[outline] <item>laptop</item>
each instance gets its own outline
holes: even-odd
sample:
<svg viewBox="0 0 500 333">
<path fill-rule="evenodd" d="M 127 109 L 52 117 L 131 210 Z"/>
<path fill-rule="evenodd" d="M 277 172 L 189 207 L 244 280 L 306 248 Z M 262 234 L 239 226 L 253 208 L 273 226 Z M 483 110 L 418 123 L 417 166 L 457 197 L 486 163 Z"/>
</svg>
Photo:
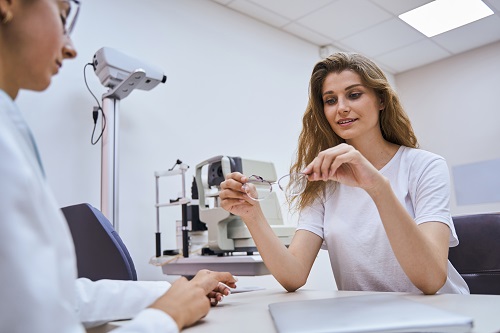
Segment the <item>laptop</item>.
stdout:
<svg viewBox="0 0 500 333">
<path fill-rule="evenodd" d="M 312 300 L 282 302 L 269 304 L 269 310 L 271 314 L 276 328 L 279 333 L 327 333 L 340 332 L 344 333 L 375 332 L 416 332 L 465 333 L 471 331 L 473 324 L 472 318 L 443 310 L 421 303 L 407 299 L 403 295 L 389 294 L 369 294 L 371 295 L 351 296 Z"/>
</svg>

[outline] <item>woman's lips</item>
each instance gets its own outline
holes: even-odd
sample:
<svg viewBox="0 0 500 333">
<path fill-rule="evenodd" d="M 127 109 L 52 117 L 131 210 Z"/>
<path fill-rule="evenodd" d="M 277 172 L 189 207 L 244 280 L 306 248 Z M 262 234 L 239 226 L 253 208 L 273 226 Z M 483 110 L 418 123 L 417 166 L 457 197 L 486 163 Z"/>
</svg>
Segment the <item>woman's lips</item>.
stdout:
<svg viewBox="0 0 500 333">
<path fill-rule="evenodd" d="M 354 123 L 354 122 L 358 120 L 357 118 L 352 119 L 350 118 L 345 118 L 347 119 L 342 119 L 337 122 L 338 125 L 343 126 L 349 126 Z"/>
</svg>

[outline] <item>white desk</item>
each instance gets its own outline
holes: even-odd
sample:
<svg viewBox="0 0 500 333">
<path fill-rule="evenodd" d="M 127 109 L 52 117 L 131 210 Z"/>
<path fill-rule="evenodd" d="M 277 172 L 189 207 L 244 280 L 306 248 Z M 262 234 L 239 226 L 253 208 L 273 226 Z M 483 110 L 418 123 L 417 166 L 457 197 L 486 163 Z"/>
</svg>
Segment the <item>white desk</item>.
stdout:
<svg viewBox="0 0 500 333">
<path fill-rule="evenodd" d="M 289 293 L 279 289 L 273 289 L 228 295 L 218 306 L 214 307 L 204 319 L 194 326 L 182 331 L 186 333 L 224 333 L 233 332 L 238 333 L 275 332 L 274 325 L 268 309 L 268 304 L 276 302 L 315 299 L 369 294 L 373 292 L 328 291 L 306 290 L 300 290 L 294 293 Z M 428 296 L 407 294 L 409 299 L 428 304 L 442 309 L 472 317 L 474 321 L 473 333 L 487 333 L 500 332 L 500 296 L 492 295 L 461 295 L 449 294 Z M 110 331 L 115 325 L 109 324 L 105 326 L 88 331 L 93 333 Z"/>
</svg>

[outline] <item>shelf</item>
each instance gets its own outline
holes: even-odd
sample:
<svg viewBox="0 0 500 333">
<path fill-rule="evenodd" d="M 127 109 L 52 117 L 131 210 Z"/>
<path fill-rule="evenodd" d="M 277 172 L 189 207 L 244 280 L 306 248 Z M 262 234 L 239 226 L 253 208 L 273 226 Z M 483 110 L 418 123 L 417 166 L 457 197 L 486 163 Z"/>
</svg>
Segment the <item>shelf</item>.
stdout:
<svg viewBox="0 0 500 333">
<path fill-rule="evenodd" d="M 218 257 L 214 255 L 206 256 L 195 255 L 187 258 L 181 257 L 170 262 L 162 266 L 163 273 L 167 275 L 173 275 L 194 276 L 200 269 L 207 269 L 215 271 L 228 271 L 235 275 L 246 276 L 257 276 L 270 274 L 260 255 L 235 255 Z"/>
<path fill-rule="evenodd" d="M 190 200 L 186 198 L 182 199 L 179 199 L 178 201 L 170 203 L 163 203 L 155 204 L 155 207 L 161 207 L 178 206 L 183 204 L 187 204 L 190 203 Z"/>
</svg>

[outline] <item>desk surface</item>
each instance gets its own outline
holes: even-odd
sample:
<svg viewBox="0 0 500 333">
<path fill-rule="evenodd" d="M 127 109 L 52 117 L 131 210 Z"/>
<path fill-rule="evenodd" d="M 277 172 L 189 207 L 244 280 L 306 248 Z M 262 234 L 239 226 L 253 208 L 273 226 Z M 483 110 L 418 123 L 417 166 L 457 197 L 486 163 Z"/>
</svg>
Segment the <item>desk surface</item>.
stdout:
<svg viewBox="0 0 500 333">
<path fill-rule="evenodd" d="M 186 333 L 195 333 L 199 332 L 208 333 L 217 333 L 236 332 L 240 333 L 251 332 L 275 332 L 274 324 L 268 309 L 268 304 L 276 302 L 303 300 L 372 294 L 373 292 L 328 291 L 308 290 L 300 290 L 289 294 L 285 290 L 273 289 L 234 294 L 227 297 L 218 306 L 214 307 L 204 319 L 194 326 L 182 331 Z M 404 294 L 409 299 L 434 306 L 442 309 L 472 317 L 474 321 L 473 333 L 487 333 L 500 332 L 500 296 L 492 295 L 464 295 L 448 294 L 428 296 L 420 295 Z M 93 330 L 90 332 L 103 332 L 112 328 L 113 324 L 108 324 L 105 331 L 103 326 L 100 330 Z"/>
</svg>

